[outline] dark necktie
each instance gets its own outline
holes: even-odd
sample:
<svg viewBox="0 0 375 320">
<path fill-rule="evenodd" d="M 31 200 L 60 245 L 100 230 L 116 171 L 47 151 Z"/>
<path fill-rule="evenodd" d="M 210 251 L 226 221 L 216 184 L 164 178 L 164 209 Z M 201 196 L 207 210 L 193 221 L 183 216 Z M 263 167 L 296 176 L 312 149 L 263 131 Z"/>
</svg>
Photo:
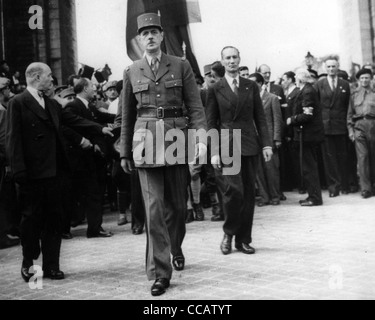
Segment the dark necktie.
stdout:
<svg viewBox="0 0 375 320">
<path fill-rule="evenodd" d="M 38 94 L 40 98 L 44 98 L 44 94 L 43 91 L 38 91 Z"/>
<path fill-rule="evenodd" d="M 156 77 L 158 70 L 158 60 L 155 56 L 153 59 L 152 57 L 151 65 L 151 69 Z"/>
<path fill-rule="evenodd" d="M 331 78 L 332 80 L 332 89 L 334 93 L 336 91 L 335 78 Z"/>
<path fill-rule="evenodd" d="M 233 92 L 234 92 L 236 96 L 238 96 L 238 92 L 237 81 L 236 79 L 233 79 Z"/>
</svg>

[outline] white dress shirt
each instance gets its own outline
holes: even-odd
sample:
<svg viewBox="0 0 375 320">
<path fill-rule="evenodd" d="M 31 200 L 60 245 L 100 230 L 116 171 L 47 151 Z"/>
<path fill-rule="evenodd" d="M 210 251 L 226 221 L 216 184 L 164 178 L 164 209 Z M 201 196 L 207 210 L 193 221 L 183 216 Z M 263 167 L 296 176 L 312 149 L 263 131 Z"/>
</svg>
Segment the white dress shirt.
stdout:
<svg viewBox="0 0 375 320">
<path fill-rule="evenodd" d="M 238 74 L 235 78 L 231 77 L 227 74 L 225 74 L 225 78 L 227 81 L 229 85 L 233 92 L 234 92 L 233 84 L 233 80 L 236 79 L 237 83 L 237 88 L 239 87 L 240 77 Z"/>
<path fill-rule="evenodd" d="M 29 86 L 27 86 L 27 89 L 30 93 L 44 110 L 45 108 L 45 103 L 44 98 L 39 96 L 38 91 L 38 90 Z"/>
<path fill-rule="evenodd" d="M 330 86 L 333 92 L 334 91 L 335 91 L 337 87 L 337 77 L 334 77 L 334 78 L 330 76 L 327 76 L 328 81 Z"/>
</svg>

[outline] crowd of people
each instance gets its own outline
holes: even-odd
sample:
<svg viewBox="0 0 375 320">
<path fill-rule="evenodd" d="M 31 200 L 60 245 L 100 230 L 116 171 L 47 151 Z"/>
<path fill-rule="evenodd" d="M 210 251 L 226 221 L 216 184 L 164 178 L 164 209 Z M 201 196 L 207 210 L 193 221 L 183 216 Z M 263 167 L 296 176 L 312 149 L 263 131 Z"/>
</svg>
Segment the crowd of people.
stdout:
<svg viewBox="0 0 375 320">
<path fill-rule="evenodd" d="M 159 18 L 146 14 L 138 19 L 138 31 L 146 49 L 145 57 L 126 69 L 124 79 L 98 84 L 81 75 L 71 75 L 64 85 L 58 85 L 49 67 L 42 63 L 32 63 L 25 72 L 26 84 L 21 83 L 19 71 L 11 76 L 6 61 L 0 63 L 0 168 L 1 172 L 0 221 L 0 249 L 22 244 L 23 251 L 22 276 L 27 282 L 31 277 L 29 269 L 42 251 L 44 276 L 57 280 L 65 278 L 59 267 L 60 239 L 73 239 L 73 228 L 87 222 L 86 238 L 108 238 L 114 235 L 102 227 L 104 209 L 107 204 L 112 212 L 119 212 L 118 226 L 126 225 L 131 215 L 132 233 L 139 236 L 146 229 L 148 238 L 146 266 L 149 280 L 156 280 L 150 292 L 154 295 L 162 295 L 169 286 L 173 268 L 178 271 L 183 270 L 186 262 L 181 248 L 188 223 L 205 220 L 204 208 L 212 207 L 212 222 L 223 221 L 224 238 L 221 244 L 222 254 L 231 254 L 233 236 L 236 249 L 246 254 L 255 254 L 255 249 L 251 247 L 254 207 L 277 206 L 286 200 L 285 192 L 307 193 L 307 198 L 300 201 L 302 207 L 323 206 L 322 189 L 328 189 L 330 198 L 360 191 L 365 200 L 375 194 L 375 99 L 372 68 L 362 68 L 352 80 L 348 74 L 339 69 L 339 59 L 332 55 L 325 60 L 327 73 L 319 75 L 311 68 L 285 72 L 277 82 L 271 82 L 271 67 L 263 63 L 253 74 L 247 66 L 240 66 L 240 51 L 234 47 L 225 47 L 221 53 L 222 59 L 204 67 L 204 82 L 198 81 L 186 59 L 166 55 L 159 50 L 164 35 Z M 188 129 L 241 129 L 241 169 L 238 175 L 223 175 L 223 169 L 226 165 L 217 146 L 198 143 L 195 150 L 198 158 L 208 152 L 208 162 L 204 164 L 174 165 L 134 164 L 133 152 L 141 141 L 132 139 L 138 129 L 158 130 L 159 119 L 167 128 Z M 153 157 L 158 158 L 163 150 L 154 150 Z"/>
</svg>

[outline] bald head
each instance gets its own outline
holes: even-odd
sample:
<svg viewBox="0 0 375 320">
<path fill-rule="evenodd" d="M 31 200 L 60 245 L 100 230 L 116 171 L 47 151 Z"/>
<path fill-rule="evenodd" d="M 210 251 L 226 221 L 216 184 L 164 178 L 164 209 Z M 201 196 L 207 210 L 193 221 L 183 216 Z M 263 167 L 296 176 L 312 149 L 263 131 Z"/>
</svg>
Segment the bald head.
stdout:
<svg viewBox="0 0 375 320">
<path fill-rule="evenodd" d="M 264 64 L 263 64 L 259 66 L 258 71 L 263 77 L 265 81 L 265 83 L 268 83 L 270 81 L 271 73 L 271 69 L 268 65 Z"/>
<path fill-rule="evenodd" d="M 49 89 L 51 87 L 53 79 L 52 76 L 52 72 L 49 66 L 43 63 L 39 62 L 37 62 L 30 64 L 27 68 L 25 73 L 27 84 L 27 85 L 32 87 L 38 90 L 44 91 Z"/>
</svg>

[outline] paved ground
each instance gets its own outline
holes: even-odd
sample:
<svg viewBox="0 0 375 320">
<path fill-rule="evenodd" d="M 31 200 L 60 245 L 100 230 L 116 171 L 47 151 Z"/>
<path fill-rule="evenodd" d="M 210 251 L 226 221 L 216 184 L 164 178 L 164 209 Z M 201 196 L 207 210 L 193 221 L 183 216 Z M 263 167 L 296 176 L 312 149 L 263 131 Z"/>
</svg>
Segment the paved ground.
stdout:
<svg viewBox="0 0 375 320">
<path fill-rule="evenodd" d="M 174 274 L 171 287 L 165 295 L 155 300 L 218 300 L 287 299 L 375 299 L 375 198 L 363 201 L 358 194 L 329 199 L 325 193 L 325 206 L 313 208 L 302 208 L 296 205 L 301 196 L 290 193 L 286 202 L 277 207 L 257 208 L 254 230 L 254 245 L 258 253 L 250 257 L 236 251 L 228 256 L 222 256 L 219 247 L 222 237 L 221 223 L 213 223 L 208 220 L 210 212 L 206 211 L 208 217 L 205 222 L 195 222 L 189 225 L 184 245 L 187 266 L 185 271 Z M 115 215 L 108 213 L 105 217 L 105 228 L 114 232 L 115 236 L 109 239 L 85 239 L 85 227 L 78 227 L 72 231 L 75 236 L 73 240 L 63 242 L 61 266 L 67 277 L 64 281 L 43 280 L 43 290 L 31 290 L 20 277 L 21 252 L 19 247 L 0 251 L 0 299 L 84 299 L 88 300 L 101 299 L 144 300 L 153 299 L 149 292 L 151 284 L 147 281 L 144 270 L 144 263 L 146 235 L 132 236 L 129 225 L 117 228 Z"/>
</svg>

